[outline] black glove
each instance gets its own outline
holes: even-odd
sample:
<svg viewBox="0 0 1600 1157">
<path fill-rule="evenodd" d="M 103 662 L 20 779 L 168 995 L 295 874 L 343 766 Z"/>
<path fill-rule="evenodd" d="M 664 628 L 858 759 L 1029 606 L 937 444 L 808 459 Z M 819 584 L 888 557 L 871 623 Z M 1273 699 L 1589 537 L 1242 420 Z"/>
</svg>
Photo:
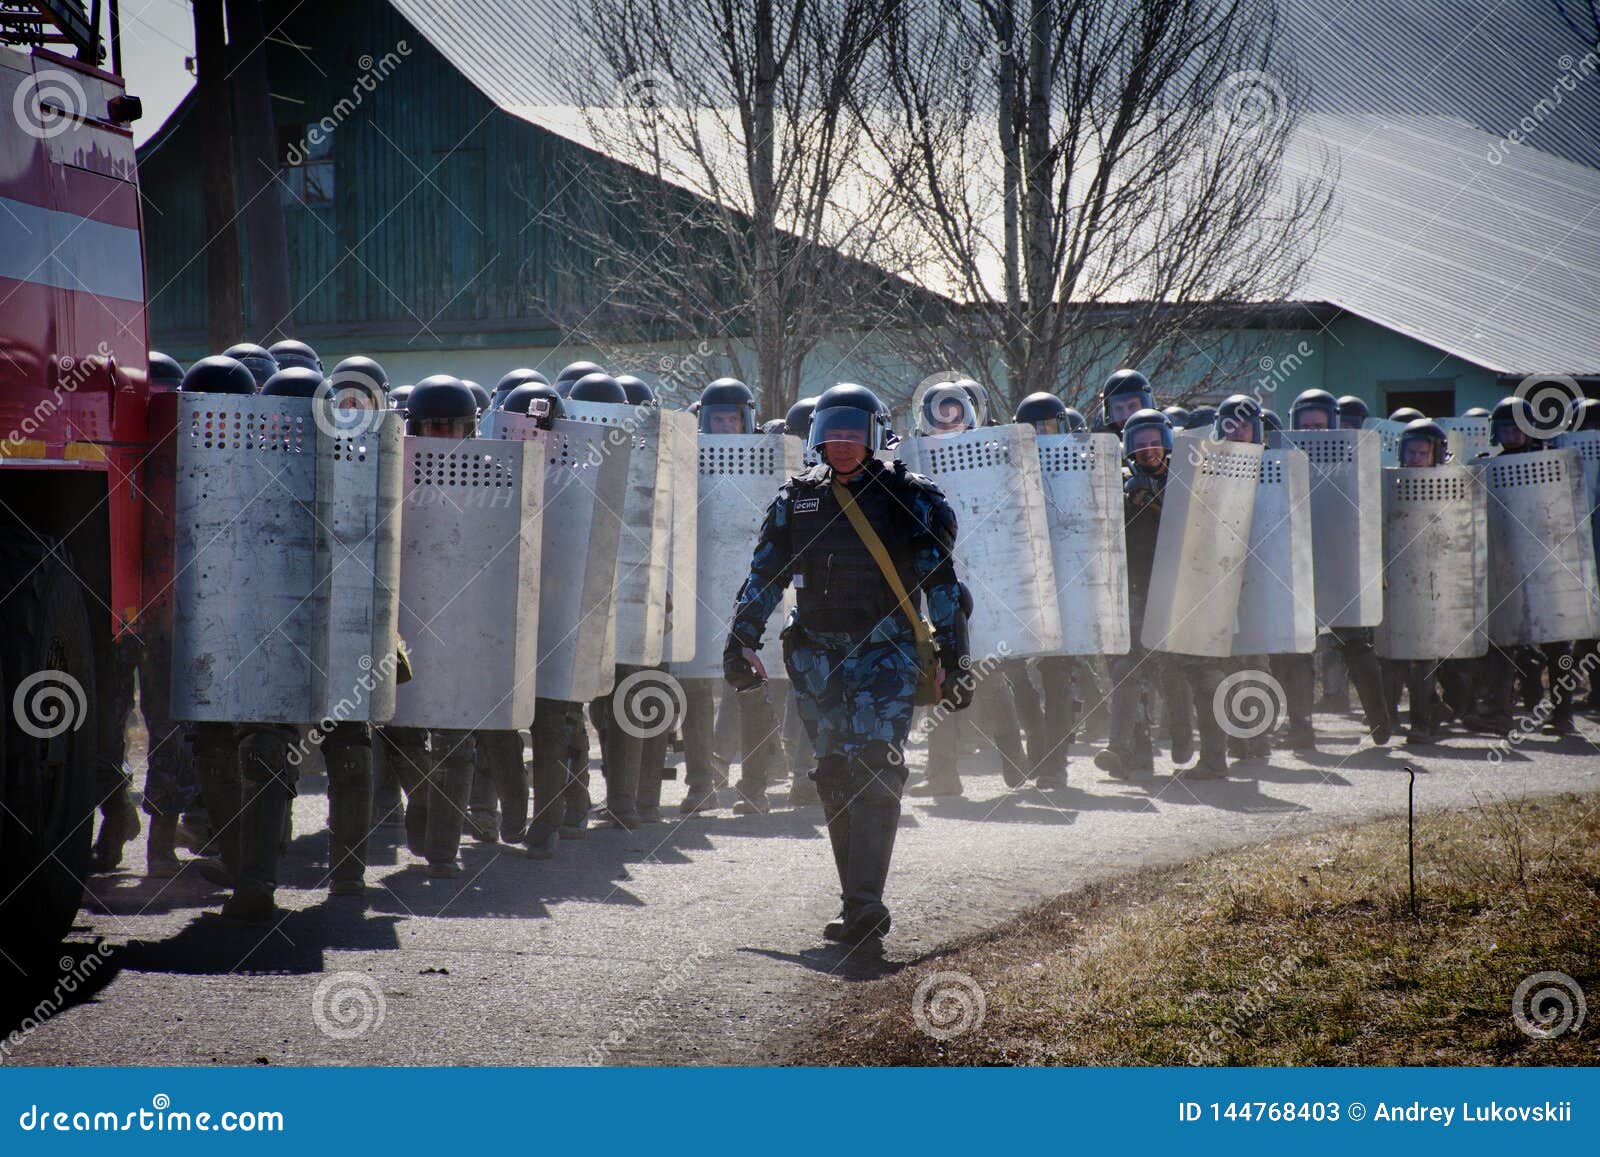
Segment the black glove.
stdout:
<svg viewBox="0 0 1600 1157">
<path fill-rule="evenodd" d="M 941 699 L 951 710 L 960 711 L 971 705 L 977 681 L 977 675 L 970 668 L 970 659 L 965 651 L 944 650 L 939 653 L 939 663 L 944 672 L 944 679 L 941 691 Z"/>
<path fill-rule="evenodd" d="M 746 646 L 736 637 L 730 636 L 723 653 L 723 672 L 725 680 L 737 691 L 743 692 L 761 687 L 765 683 L 742 653 Z"/>
</svg>

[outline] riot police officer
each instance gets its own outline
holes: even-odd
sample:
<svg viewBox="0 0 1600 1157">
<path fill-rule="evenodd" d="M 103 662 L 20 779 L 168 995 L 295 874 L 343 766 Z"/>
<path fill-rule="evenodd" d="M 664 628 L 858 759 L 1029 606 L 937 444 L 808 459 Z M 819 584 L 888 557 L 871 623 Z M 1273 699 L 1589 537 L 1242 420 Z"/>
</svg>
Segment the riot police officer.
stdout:
<svg viewBox="0 0 1600 1157">
<path fill-rule="evenodd" d="M 1440 660 L 1405 660 L 1396 663 L 1408 693 L 1410 714 L 1407 745 L 1427 745 L 1437 742 L 1442 724 L 1436 688 L 1444 662 Z M 1408 423 L 1401 434 L 1398 446 L 1399 465 L 1403 468 L 1430 468 L 1442 466 L 1449 462 L 1448 438 L 1443 428 L 1431 419 L 1422 418 Z"/>
<path fill-rule="evenodd" d="M 406 796 L 405 823 L 409 849 L 428 860 L 428 876 L 438 878 L 457 878 L 462 871 L 458 856 L 463 824 L 469 806 L 476 752 L 471 730 L 387 726 L 379 728 L 385 761 L 395 770 Z M 406 402 L 406 435 L 467 440 L 474 438 L 479 400 L 459 379 L 446 375 L 433 375 L 416 384 Z"/>
<path fill-rule="evenodd" d="M 768 619 L 791 581 L 796 581 L 797 608 L 783 632 L 785 661 L 817 759 L 816 777 L 842 893 L 842 911 L 824 930 L 825 937 L 854 944 L 886 934 L 891 922 L 883 897 L 899 816 L 905 776 L 903 752 L 923 671 L 917 640 L 922 630 L 908 591 L 925 596 L 938 663 L 937 684 L 965 668 L 967 646 L 952 553 L 956 532 L 955 514 L 931 482 L 874 458 L 886 436 L 880 401 L 863 386 L 834 386 L 818 399 L 809 438 L 823 461 L 786 482 L 768 510 L 745 583 L 738 596 L 724 656 L 725 677 L 738 689 L 751 692 L 767 679 L 758 652 Z"/>
<path fill-rule="evenodd" d="M 1140 644 L 1136 625 L 1129 653 L 1110 657 L 1112 688 L 1108 744 L 1094 756 L 1096 765 L 1116 779 L 1154 770 L 1150 712 L 1151 684 L 1159 681 L 1167 713 L 1174 763 L 1185 764 L 1194 755 L 1193 705 L 1186 675 L 1176 656 L 1148 651 Z M 1130 623 L 1143 623 L 1173 445 L 1172 425 L 1161 412 L 1148 407 L 1131 415 L 1123 425 L 1125 524 Z M 1199 716 L 1202 745 L 1201 766 L 1191 775 L 1224 774 L 1227 758 L 1225 736 L 1209 710 L 1212 698 L 1206 698 Z"/>
<path fill-rule="evenodd" d="M 1348 429 L 1360 429 L 1370 417 L 1370 412 L 1366 403 L 1356 395 L 1344 395 L 1337 399 L 1339 422 L 1339 428 Z"/>
<path fill-rule="evenodd" d="M 1132 368 L 1121 368 L 1110 374 L 1101 389 L 1101 429 L 1120 434 L 1127 419 L 1140 410 L 1155 408 L 1150 383 L 1144 374 Z"/>
<path fill-rule="evenodd" d="M 554 386 L 558 394 L 564 398 L 569 394 L 572 387 L 578 380 L 592 373 L 604 373 L 603 367 L 593 362 L 581 360 L 567 364 L 558 374 Z"/>
<path fill-rule="evenodd" d="M 1190 410 L 1184 406 L 1173 404 L 1162 408 L 1161 413 L 1167 417 L 1174 429 L 1184 429 L 1190 416 Z"/>
<path fill-rule="evenodd" d="M 500 378 L 491 396 L 491 409 L 501 409 L 510 393 L 519 386 L 532 383 L 549 384 L 545 376 L 535 369 L 520 367 L 509 371 Z"/>
<path fill-rule="evenodd" d="M 284 339 L 273 344 L 268 351 L 273 357 L 279 368 L 304 368 L 316 371 L 320 377 L 323 373 L 323 365 L 315 350 L 306 343 L 292 339 Z"/>
<path fill-rule="evenodd" d="M 787 434 L 804 439 L 808 437 L 813 413 L 816 406 L 817 398 L 802 398 L 789 408 L 784 418 L 784 429 Z"/>
</svg>

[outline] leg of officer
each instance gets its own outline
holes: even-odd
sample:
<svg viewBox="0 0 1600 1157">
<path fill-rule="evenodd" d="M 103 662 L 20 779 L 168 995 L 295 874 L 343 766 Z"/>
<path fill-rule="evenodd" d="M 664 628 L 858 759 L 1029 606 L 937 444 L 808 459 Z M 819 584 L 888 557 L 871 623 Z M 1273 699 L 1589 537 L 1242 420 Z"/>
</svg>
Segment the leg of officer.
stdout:
<svg viewBox="0 0 1600 1157">
<path fill-rule="evenodd" d="M 429 732 L 430 749 L 428 767 L 427 816 L 424 834 L 424 852 L 428 862 L 428 876 L 438 878 L 455 878 L 462 872 L 458 856 L 463 827 L 469 803 L 475 759 L 474 733 L 470 730 L 434 729 Z"/>
<path fill-rule="evenodd" d="M 321 745 L 328 778 L 330 895 L 357 896 L 364 892 L 364 874 L 367 862 L 367 843 L 372 827 L 372 729 L 364 723 L 338 722 L 324 735 Z"/>
<path fill-rule="evenodd" d="M 548 699 L 536 699 L 534 718 L 530 729 L 532 745 L 532 817 L 526 828 L 526 855 L 532 859 L 550 859 L 555 853 L 566 811 L 568 724 L 566 702 Z M 582 835 L 584 829 L 580 828 L 573 834 Z"/>
<path fill-rule="evenodd" d="M 204 802 L 212 824 L 213 842 L 222 866 L 222 877 L 231 885 L 239 876 L 240 838 L 239 815 L 244 802 L 239 753 L 239 738 L 234 723 L 199 722 L 191 725 L 190 734 L 197 777 Z"/>
<path fill-rule="evenodd" d="M 178 869 L 176 850 L 181 815 L 197 806 L 198 794 L 192 767 L 184 764 L 183 729 L 170 718 L 170 643 L 163 634 L 147 635 L 147 646 L 139 652 L 138 698 L 147 733 L 147 768 L 143 805 L 151 823 L 147 851 L 147 875 L 158 878 L 171 877 Z"/>
<path fill-rule="evenodd" d="M 1381 666 L 1373 645 L 1373 631 L 1369 628 L 1335 628 L 1332 633 L 1339 645 L 1362 706 L 1368 729 L 1377 745 L 1387 743 L 1392 734 L 1393 724 Z"/>
<path fill-rule="evenodd" d="M 291 804 L 295 795 L 294 772 L 288 761 L 290 743 L 297 737 L 296 727 L 273 724 L 243 724 L 239 726 L 238 754 L 243 800 L 238 816 L 239 868 L 232 895 L 223 907 L 224 916 L 256 923 L 270 919 L 277 913 L 274 900 L 280 851 Z"/>
<path fill-rule="evenodd" d="M 739 798 L 733 810 L 738 815 L 765 814 L 771 811 L 767 791 L 781 748 L 781 725 L 774 706 L 772 684 L 761 689 L 737 695 L 733 709 L 737 714 L 740 729 L 739 746 L 743 753 L 737 790 Z M 780 688 L 780 694 L 787 694 Z"/>
<path fill-rule="evenodd" d="M 1034 724 L 1025 723 L 1030 737 L 1030 758 L 1038 787 L 1048 789 L 1064 787 L 1067 782 L 1070 745 L 1077 725 L 1078 702 L 1074 689 L 1074 677 L 1079 661 L 1071 657 L 1048 657 L 1038 660 L 1038 676 L 1043 689 L 1043 705 Z M 1031 683 L 1022 689 L 1026 700 Z"/>
<path fill-rule="evenodd" d="M 680 813 L 691 814 L 715 807 L 716 758 L 713 750 L 714 712 L 714 683 L 712 679 L 699 678 L 682 680 L 685 697 L 685 716 L 682 727 L 688 793 L 680 804 Z"/>
<path fill-rule="evenodd" d="M 394 774 L 404 793 L 404 822 L 409 850 L 415 855 L 426 856 L 425 841 L 429 807 L 428 783 L 430 762 L 427 730 L 420 727 L 378 727 L 379 748 L 383 753 L 383 762 Z"/>
</svg>

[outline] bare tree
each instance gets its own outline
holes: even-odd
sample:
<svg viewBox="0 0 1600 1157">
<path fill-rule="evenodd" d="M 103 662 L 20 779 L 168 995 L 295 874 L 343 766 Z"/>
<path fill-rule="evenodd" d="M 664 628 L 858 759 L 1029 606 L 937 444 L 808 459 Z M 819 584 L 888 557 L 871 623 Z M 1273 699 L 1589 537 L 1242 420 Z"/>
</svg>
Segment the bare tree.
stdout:
<svg viewBox="0 0 1600 1157">
<path fill-rule="evenodd" d="M 701 356 L 676 365 L 712 377 L 705 351 L 714 342 L 717 362 L 759 387 L 764 413 L 781 415 L 797 396 L 805 360 L 824 336 L 875 323 L 921 291 L 870 261 L 892 214 L 849 194 L 863 149 L 858 110 L 863 86 L 881 85 L 885 57 L 875 51 L 895 16 L 899 0 L 594 0 L 582 9 L 596 55 L 574 82 L 586 131 L 597 153 L 570 176 L 584 207 L 575 209 L 570 199 L 551 213 L 589 262 L 579 273 L 603 289 L 604 307 L 585 311 L 585 340 L 701 338 Z"/>
<path fill-rule="evenodd" d="M 923 273 L 955 301 L 930 328 L 905 332 L 920 340 L 919 360 L 931 370 L 959 362 L 1012 403 L 1031 391 L 1050 390 L 1082 402 L 1112 359 L 1170 372 L 1186 360 L 1215 357 L 1208 339 L 1221 306 L 1288 299 L 1301 280 L 1329 206 L 1331 186 L 1325 161 L 1295 177 L 1286 163 L 1305 93 L 1276 46 L 1276 11 L 1270 0 L 930 0 L 902 17 L 884 43 L 891 96 L 879 115 L 866 115 L 888 196 L 907 207 L 918 229 L 900 238 L 908 255 L 928 247 L 938 254 L 937 269 Z M 1245 367 L 1209 364 L 1204 376 L 1219 383 Z"/>
</svg>

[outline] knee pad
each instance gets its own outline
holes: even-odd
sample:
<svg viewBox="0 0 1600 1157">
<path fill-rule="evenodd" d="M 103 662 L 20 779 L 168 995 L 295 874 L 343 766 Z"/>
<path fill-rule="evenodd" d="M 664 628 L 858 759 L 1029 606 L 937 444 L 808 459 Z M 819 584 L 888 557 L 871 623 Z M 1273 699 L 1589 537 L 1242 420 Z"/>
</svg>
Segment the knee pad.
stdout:
<svg viewBox="0 0 1600 1157">
<path fill-rule="evenodd" d="M 239 746 L 241 772 L 245 782 L 258 785 L 277 784 L 289 791 L 291 783 L 288 764 L 289 745 L 286 736 L 275 729 L 250 730 L 242 736 Z"/>
</svg>

